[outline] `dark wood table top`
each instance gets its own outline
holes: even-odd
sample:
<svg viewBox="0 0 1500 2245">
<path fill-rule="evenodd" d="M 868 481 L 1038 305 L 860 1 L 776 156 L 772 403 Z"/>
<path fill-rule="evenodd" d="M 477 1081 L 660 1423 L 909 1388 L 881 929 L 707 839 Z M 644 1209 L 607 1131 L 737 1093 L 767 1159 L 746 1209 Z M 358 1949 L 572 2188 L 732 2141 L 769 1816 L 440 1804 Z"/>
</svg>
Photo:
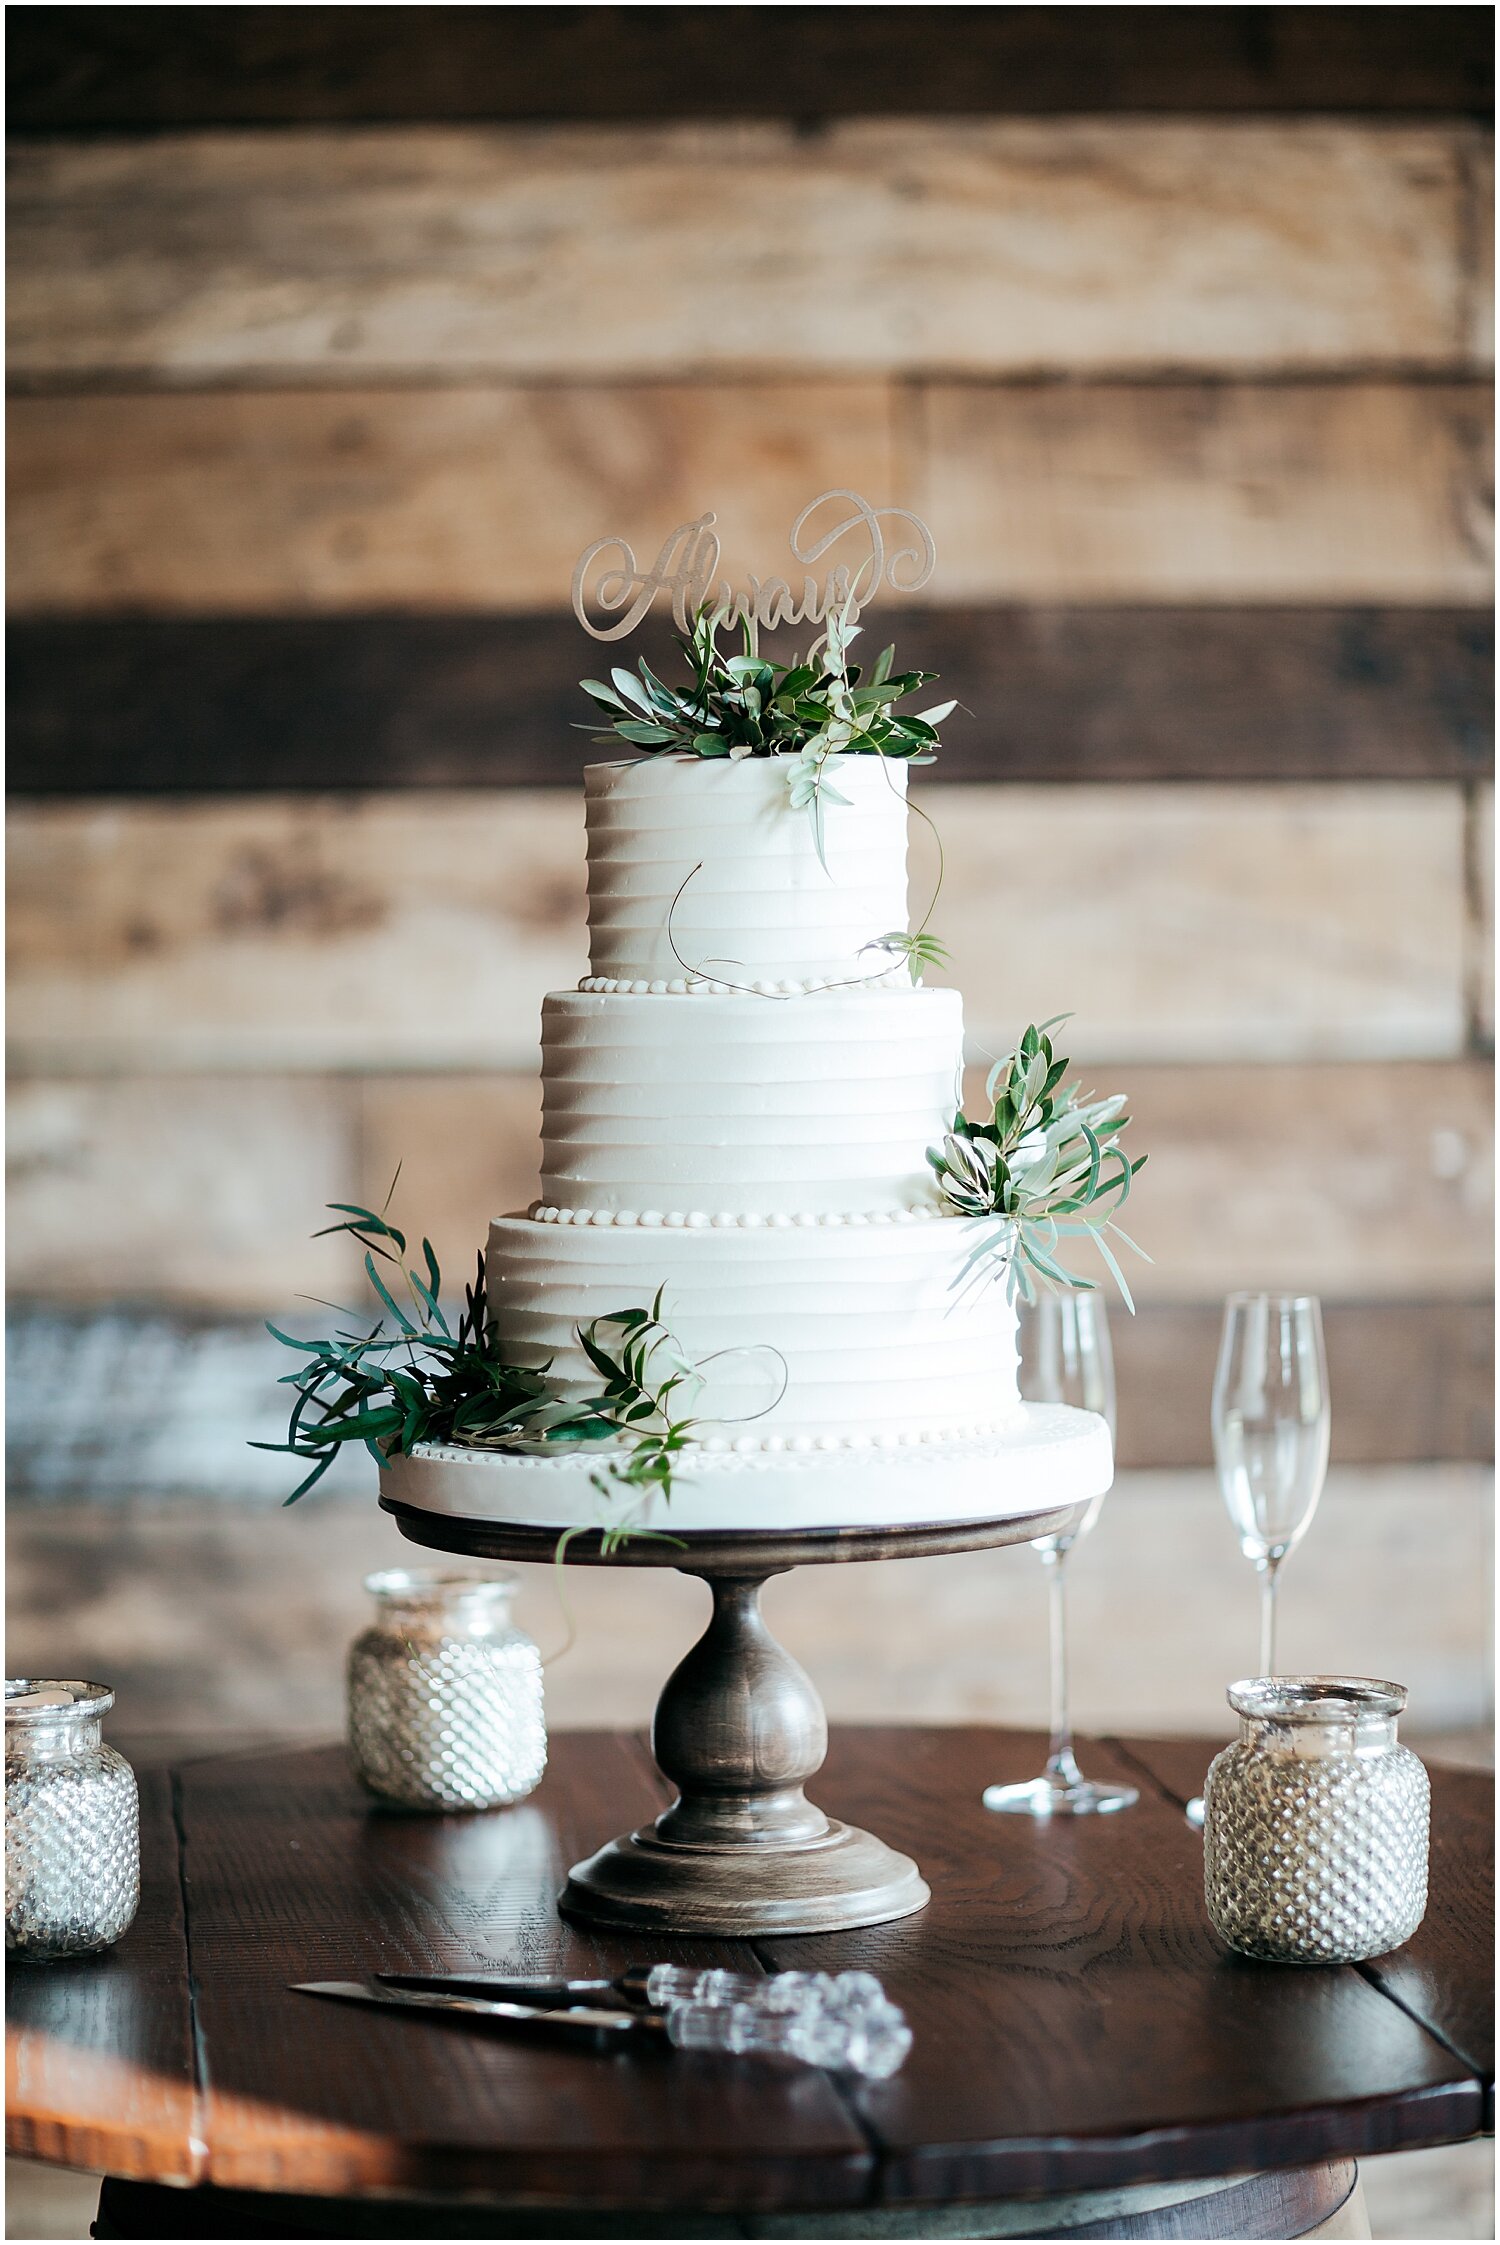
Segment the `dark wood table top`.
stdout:
<svg viewBox="0 0 1500 2245">
<path fill-rule="evenodd" d="M 138 1922 L 109 1956 L 9 1974 L 9 2145 L 20 2153 L 137 2178 L 339 2196 L 394 2190 L 623 2205 L 833 2208 L 1107 2188 L 1295 2165 L 1468 2137 L 1491 2125 L 1492 1783 L 1484 1774 L 1435 1770 L 1432 1906 L 1406 1949 L 1366 1967 L 1275 1968 L 1231 1958 L 1210 1933 L 1201 1898 L 1201 1842 L 1180 1814 L 1214 1750 L 1208 1742 L 1103 1741 L 1080 1749 L 1088 1770 L 1141 1783 L 1141 1804 L 1121 1816 L 1040 1826 L 982 1810 L 983 1785 L 1034 1774 L 1043 1750 L 1036 1736 L 985 1729 L 849 1729 L 835 1733 L 816 1797 L 918 1857 L 935 1893 L 922 1915 L 864 1932 L 768 1942 L 658 1944 L 663 1954 L 750 1969 L 867 1966 L 880 1973 L 916 2029 L 913 2055 L 894 2081 L 859 2089 L 737 2061 L 612 2054 L 311 2001 L 287 1983 L 393 1967 L 611 1973 L 637 1957 L 641 1944 L 566 1926 L 554 1898 L 572 1861 L 662 1804 L 661 1783 L 642 1741 L 621 1734 L 559 1734 L 545 1783 L 527 1804 L 486 1817 L 427 1819 L 385 1814 L 363 1800 L 337 1747 L 247 1750 L 143 1774 L 145 1890 Z"/>
</svg>

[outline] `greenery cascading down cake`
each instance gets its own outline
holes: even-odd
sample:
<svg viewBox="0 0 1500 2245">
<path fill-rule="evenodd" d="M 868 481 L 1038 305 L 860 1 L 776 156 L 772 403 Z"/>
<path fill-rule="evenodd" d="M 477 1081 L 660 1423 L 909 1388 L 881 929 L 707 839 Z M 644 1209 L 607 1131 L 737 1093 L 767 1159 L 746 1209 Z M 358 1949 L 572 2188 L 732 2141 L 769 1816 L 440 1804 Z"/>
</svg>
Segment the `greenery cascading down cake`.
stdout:
<svg viewBox="0 0 1500 2245">
<path fill-rule="evenodd" d="M 1005 1509 L 1007 1486 L 1038 1508 L 1095 1493 L 1109 1478 L 1103 1424 L 1018 1404 L 1016 1294 L 1036 1284 L 1079 1284 L 1057 1259 L 1062 1236 L 1087 1233 L 1120 1276 L 1105 1237 L 1135 1168 L 1119 1148 L 1123 1100 L 1082 1100 L 1043 1030 L 1031 1029 L 990 1076 L 988 1118 L 963 1117 L 961 997 L 921 985 L 922 968 L 943 954 L 934 936 L 907 933 L 907 766 L 931 758 L 948 704 L 908 717 L 899 708 L 928 678 L 895 674 L 888 649 L 865 685 L 849 658 L 851 614 L 831 611 L 809 656 L 788 666 L 720 650 L 717 619 L 705 611 L 685 638 L 692 683 L 669 688 L 646 666 L 586 685 L 606 726 L 636 753 L 585 770 L 590 970 L 577 990 L 549 994 L 542 1015 L 543 1134 L 539 1195 L 527 1212 L 495 1219 L 456 1335 L 442 1313 L 436 1260 L 406 1272 L 404 1236 L 375 1211 L 342 1210 L 394 1326 L 306 1345 L 289 1448 L 322 1466 L 345 1439 L 370 1442 L 399 1501 L 442 1512 L 568 1528 L 802 1526 L 959 1520 Z M 405 1308 L 377 1271 L 379 1255 L 400 1275 Z"/>
</svg>

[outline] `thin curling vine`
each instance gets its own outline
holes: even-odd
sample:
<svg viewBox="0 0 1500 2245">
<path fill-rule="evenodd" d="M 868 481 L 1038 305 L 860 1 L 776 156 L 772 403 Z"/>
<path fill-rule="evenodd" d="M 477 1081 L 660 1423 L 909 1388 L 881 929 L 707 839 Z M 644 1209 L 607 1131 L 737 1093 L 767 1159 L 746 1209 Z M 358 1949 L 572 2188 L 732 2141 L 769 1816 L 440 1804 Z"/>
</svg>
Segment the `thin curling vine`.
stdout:
<svg viewBox="0 0 1500 2245">
<path fill-rule="evenodd" d="M 607 1492 L 610 1484 L 670 1496 L 673 1465 L 696 1431 L 697 1423 L 688 1410 L 702 1392 L 702 1374 L 661 1319 L 663 1289 L 659 1288 L 649 1311 L 634 1310 L 597 1318 L 577 1331 L 585 1355 L 607 1383 L 595 1406 L 617 1428 L 637 1430 L 629 1460 L 610 1469 L 608 1484 L 595 1474 L 594 1484 Z M 612 1355 L 601 1336 L 607 1327 L 619 1331 L 618 1347 Z"/>
<path fill-rule="evenodd" d="M 931 834 L 937 851 L 937 878 L 930 901 L 917 928 L 909 932 L 900 930 L 892 931 L 863 947 L 879 950 L 906 963 L 913 988 L 920 985 L 925 966 L 943 968 L 951 964 L 948 949 L 929 927 L 942 892 L 946 871 L 946 859 L 940 831 L 922 804 L 908 800 L 907 808 L 921 819 Z"/>
<path fill-rule="evenodd" d="M 866 941 L 860 952 L 882 952 L 888 961 L 900 961 L 907 968 L 913 988 L 920 985 L 924 969 L 949 965 L 949 952 L 929 926 L 945 880 L 945 854 L 939 829 L 921 804 L 909 801 L 903 806 L 922 820 L 932 834 L 937 853 L 937 879 L 925 913 L 915 931 L 896 930 Z M 744 961 L 725 959 L 688 960 L 679 947 L 674 931 L 675 914 L 690 884 L 703 869 L 702 860 L 684 876 L 669 905 L 664 932 L 673 957 L 689 981 L 705 980 L 722 989 L 784 1002 L 799 993 L 764 990 L 752 982 L 734 982 L 720 970 L 730 966 L 744 967 Z M 893 968 L 884 963 L 867 974 L 841 978 L 817 986 L 824 991 L 855 990 L 880 982 Z M 888 771 L 883 775 L 888 785 L 895 788 Z"/>
<path fill-rule="evenodd" d="M 1051 1288 L 1092 1289 L 1096 1282 L 1068 1270 L 1058 1260 L 1060 1241 L 1074 1236 L 1092 1240 L 1132 1312 L 1134 1301 L 1107 1234 L 1150 1261 L 1116 1220 L 1146 1156 L 1131 1160 L 1117 1142 L 1129 1123 L 1124 1095 L 1084 1098 L 1077 1084 L 1064 1084 L 1070 1061 L 1056 1057 L 1048 1032 L 1067 1016 L 1027 1028 L 1013 1052 L 992 1067 L 985 1086 L 992 1113 L 977 1123 L 959 1112 L 941 1146 L 927 1153 L 946 1203 L 961 1216 L 1003 1218 L 973 1251 L 964 1273 L 1007 1270 L 1011 1285 L 1029 1302 L 1035 1299 L 1038 1281 Z"/>
</svg>

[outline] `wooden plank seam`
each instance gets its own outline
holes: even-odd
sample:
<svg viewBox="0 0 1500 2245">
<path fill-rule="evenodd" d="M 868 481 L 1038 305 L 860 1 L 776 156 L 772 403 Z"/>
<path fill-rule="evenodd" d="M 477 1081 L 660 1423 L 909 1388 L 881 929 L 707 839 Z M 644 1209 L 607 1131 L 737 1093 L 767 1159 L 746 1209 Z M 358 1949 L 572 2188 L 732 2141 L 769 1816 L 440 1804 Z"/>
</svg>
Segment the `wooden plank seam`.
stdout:
<svg viewBox="0 0 1500 2245">
<path fill-rule="evenodd" d="M 878 2134 L 843 2076 L 832 2073 L 826 2077 L 846 2115 L 865 2142 L 870 2158 L 863 2204 L 874 2208 L 884 2202 L 883 2175 L 887 2153 Z M 628 1734 L 629 1745 L 661 1807 L 669 1806 L 675 1795 L 654 1757 L 649 1732 L 633 1731 Z M 771 1977 L 779 1968 L 770 1953 L 768 1941 L 751 1937 L 745 1945 L 759 1970 Z"/>
<path fill-rule="evenodd" d="M 1495 813 L 1493 783 L 1471 778 L 1463 786 L 1465 813 L 1462 878 L 1469 953 L 1466 974 L 1467 1043 L 1470 1051 L 1480 1057 L 1494 1054 L 1493 983 L 1495 930 L 1492 924 L 1492 899 L 1483 861 L 1487 833 L 1493 851 Z"/>
<path fill-rule="evenodd" d="M 183 1924 L 187 1996 L 193 2065 L 193 2088 L 190 2111 L 189 2172 L 194 2185 L 210 2181 L 211 2165 L 208 2114 L 208 2060 L 199 2011 L 197 1975 L 193 1963 L 192 1911 L 187 1862 L 188 1844 L 180 1767 L 174 1765 L 169 1774 L 172 1822 L 177 1844 L 178 1885 Z"/>
<path fill-rule="evenodd" d="M 1370 1985 L 1420 2027 L 1450 2055 L 1472 2073 L 1483 2106 L 1488 2112 L 1493 2102 L 1495 2081 L 1477 2066 L 1472 2056 L 1438 2025 L 1427 2018 L 1395 1989 L 1386 1984 L 1378 1969 L 1380 1959 L 1357 1961 L 1354 1968 Z"/>
</svg>

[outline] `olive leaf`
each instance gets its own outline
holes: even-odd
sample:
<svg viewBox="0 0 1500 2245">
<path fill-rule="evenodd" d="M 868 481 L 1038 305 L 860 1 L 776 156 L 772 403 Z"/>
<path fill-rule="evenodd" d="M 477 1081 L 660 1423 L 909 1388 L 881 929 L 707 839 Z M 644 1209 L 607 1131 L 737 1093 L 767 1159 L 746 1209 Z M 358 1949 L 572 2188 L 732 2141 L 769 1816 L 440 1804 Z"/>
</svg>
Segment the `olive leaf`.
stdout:
<svg viewBox="0 0 1500 2245">
<path fill-rule="evenodd" d="M 1107 1233 L 1147 1261 L 1151 1260 L 1116 1220 L 1146 1156 L 1131 1160 L 1117 1141 L 1129 1122 L 1124 1095 L 1086 1096 L 1065 1080 L 1071 1063 L 1055 1054 L 1050 1034 L 1057 1021 L 1028 1026 L 1012 1052 L 992 1067 L 985 1086 L 991 1115 L 977 1122 L 959 1112 L 941 1145 L 927 1152 L 943 1198 L 960 1216 L 1001 1219 L 977 1241 L 962 1276 L 1006 1274 L 1013 1290 L 1031 1302 L 1039 1285 L 1090 1290 L 1097 1282 L 1072 1272 L 1058 1259 L 1062 1240 L 1079 1237 L 1092 1241 L 1130 1310 L 1134 1302 Z"/>
<path fill-rule="evenodd" d="M 949 954 L 945 945 L 934 935 L 923 930 L 912 932 L 894 931 L 873 940 L 862 948 L 884 951 L 907 964 L 913 986 L 920 984 L 924 966 L 942 967 L 949 964 Z"/>
</svg>

